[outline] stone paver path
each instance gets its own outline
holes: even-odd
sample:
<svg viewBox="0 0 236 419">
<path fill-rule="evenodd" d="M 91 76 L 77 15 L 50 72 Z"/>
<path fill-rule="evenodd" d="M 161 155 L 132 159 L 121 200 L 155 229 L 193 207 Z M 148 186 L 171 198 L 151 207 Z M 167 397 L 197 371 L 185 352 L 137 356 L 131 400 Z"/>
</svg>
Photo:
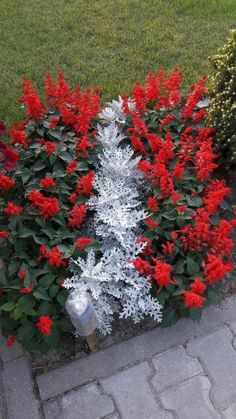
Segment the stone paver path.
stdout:
<svg viewBox="0 0 236 419">
<path fill-rule="evenodd" d="M 0 338 L 0 419 L 149 419 L 236 419 L 236 296 L 231 296 L 222 303 L 220 307 L 213 306 L 206 309 L 200 323 L 195 323 L 184 318 L 171 328 L 163 329 L 159 327 L 85 357 L 71 362 L 33 379 L 31 373 L 29 357 L 18 344 L 6 349 L 4 338 Z"/>
</svg>

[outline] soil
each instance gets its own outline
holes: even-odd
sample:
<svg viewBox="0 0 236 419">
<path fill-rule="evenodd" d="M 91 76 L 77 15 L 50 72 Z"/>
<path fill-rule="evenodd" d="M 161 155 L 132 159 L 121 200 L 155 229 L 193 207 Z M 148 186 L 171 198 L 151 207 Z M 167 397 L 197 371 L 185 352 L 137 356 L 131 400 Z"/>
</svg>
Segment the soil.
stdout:
<svg viewBox="0 0 236 419">
<path fill-rule="evenodd" d="M 31 356 L 33 373 L 36 375 L 45 372 L 76 359 L 86 356 L 90 351 L 85 339 L 81 338 L 76 338 L 71 335 L 65 335 L 62 339 L 62 350 L 57 352 L 53 350 L 45 355 L 40 355 L 32 354 Z M 119 318 L 115 318 L 113 325 L 113 332 L 108 336 L 104 336 L 99 333 L 97 335 L 100 350 L 113 344 L 131 337 L 140 334 L 145 330 L 149 330 L 157 326 L 156 322 L 153 319 L 147 318 L 135 326 L 131 320 L 120 320 Z M 227 184 L 231 187 L 232 191 L 230 196 L 226 201 L 228 206 L 221 213 L 221 217 L 229 220 L 235 218 L 236 208 L 236 170 L 226 172 L 221 169 L 217 171 L 216 176 L 218 179 L 222 178 L 226 179 Z M 223 298 L 236 293 L 236 246 L 235 246 L 232 254 L 233 262 L 235 267 L 233 273 L 228 278 L 223 281 L 222 286 Z M 236 229 L 234 231 L 231 236 L 236 244 Z"/>
</svg>

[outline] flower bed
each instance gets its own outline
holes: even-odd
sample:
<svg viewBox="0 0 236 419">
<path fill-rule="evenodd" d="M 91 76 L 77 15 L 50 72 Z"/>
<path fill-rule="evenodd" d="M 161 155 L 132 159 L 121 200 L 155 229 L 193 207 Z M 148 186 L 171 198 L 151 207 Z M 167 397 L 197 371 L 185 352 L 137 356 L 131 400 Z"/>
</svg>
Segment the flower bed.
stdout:
<svg viewBox="0 0 236 419">
<path fill-rule="evenodd" d="M 200 318 L 202 308 L 209 302 L 217 302 L 219 298 L 218 284 L 233 268 L 231 257 L 233 242 L 230 238 L 235 222 L 221 219 L 219 209 L 230 192 L 224 181 L 213 178 L 213 172 L 217 167 L 217 158 L 212 149 L 213 128 L 204 126 L 203 120 L 207 112 L 197 105 L 206 93 L 203 78 L 186 93 L 182 88 L 182 75 L 177 69 L 168 78 L 162 70 L 156 75 L 148 75 L 145 85 L 136 84 L 129 99 L 124 96 L 101 111 L 98 93 L 89 90 L 82 94 L 79 87 L 72 93 L 61 74 L 57 84 L 48 76 L 46 80 L 46 103 L 40 100 L 30 82 L 26 80 L 23 84 L 24 93 L 22 101 L 25 106 L 27 120 L 11 130 L 11 140 L 18 162 L 12 173 L 2 172 L 0 182 L 1 193 L 0 212 L 1 238 L 0 257 L 5 260 L 5 267 L 1 270 L 0 323 L 3 331 L 9 338 L 9 346 L 17 339 L 30 351 L 45 351 L 59 346 L 59 333 L 72 332 L 73 328 L 63 308 L 68 294 L 67 287 L 90 293 L 99 321 L 99 329 L 104 333 L 110 333 L 115 312 L 122 318 L 131 317 L 136 323 L 148 315 L 168 326 L 181 316 L 189 316 L 194 320 Z"/>
</svg>

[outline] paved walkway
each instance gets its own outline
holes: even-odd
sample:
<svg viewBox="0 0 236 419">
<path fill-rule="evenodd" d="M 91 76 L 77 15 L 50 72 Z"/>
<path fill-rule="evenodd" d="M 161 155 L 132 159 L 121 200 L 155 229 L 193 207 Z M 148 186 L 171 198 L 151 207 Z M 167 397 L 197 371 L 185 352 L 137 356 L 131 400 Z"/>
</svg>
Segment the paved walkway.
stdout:
<svg viewBox="0 0 236 419">
<path fill-rule="evenodd" d="M 0 351 L 1 357 L 0 374 L 0 419 L 154 419 L 236 419 L 236 295 L 224 300 L 220 308 L 213 306 L 206 309 L 200 324 L 184 319 L 180 320 L 176 325 L 166 329 L 157 328 L 80 359 L 71 362 L 49 372 L 32 379 L 29 360 L 18 344 L 8 350 L 1 339 Z"/>
</svg>

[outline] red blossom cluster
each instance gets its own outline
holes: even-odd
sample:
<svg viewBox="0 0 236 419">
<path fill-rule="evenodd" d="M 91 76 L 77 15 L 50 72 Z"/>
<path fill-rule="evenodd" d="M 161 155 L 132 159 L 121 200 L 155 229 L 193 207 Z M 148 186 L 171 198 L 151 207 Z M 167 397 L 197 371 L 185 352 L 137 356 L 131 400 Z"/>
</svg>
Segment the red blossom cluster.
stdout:
<svg viewBox="0 0 236 419">
<path fill-rule="evenodd" d="M 54 265 L 58 268 L 62 266 L 67 266 L 68 264 L 69 263 L 65 260 L 63 260 L 62 256 L 63 256 L 61 252 L 59 251 L 57 246 L 55 246 L 49 251 L 48 252 L 45 245 L 42 245 L 40 248 L 40 253 L 47 259 L 48 263 L 50 266 Z"/>
<path fill-rule="evenodd" d="M 38 328 L 42 333 L 43 334 L 47 336 L 51 335 L 51 330 L 53 325 L 53 321 L 51 320 L 49 316 L 45 315 L 41 315 L 39 319 L 39 321 L 36 325 Z"/>
<path fill-rule="evenodd" d="M 191 87 L 186 99 L 181 92 L 182 75 L 176 69 L 168 78 L 163 70 L 154 77 L 153 73 L 148 76 L 144 85 L 136 84 L 132 92 L 132 99 L 136 109 L 128 106 L 128 99 L 124 98 L 123 109 L 129 119 L 127 130 L 128 137 L 135 152 L 142 157 L 137 165 L 149 184 L 149 195 L 145 197 L 145 204 L 149 214 L 144 221 L 144 234 L 148 234 L 147 245 L 143 252 L 133 263 L 134 267 L 151 282 L 153 286 L 157 286 L 157 294 L 165 293 L 165 302 L 168 294 L 172 306 L 181 307 L 181 303 L 188 308 L 201 308 L 207 297 L 207 288 L 222 280 L 224 276 L 232 270 L 232 263 L 229 261 L 233 247 L 233 241 L 230 236 L 235 225 L 235 221 L 220 220 L 216 222 L 214 218 L 225 198 L 231 193 L 223 180 L 212 180 L 211 175 L 218 166 L 216 162 L 217 157 L 213 151 L 213 135 L 216 131 L 210 127 L 203 127 L 198 124 L 208 112 L 197 107 L 198 102 L 202 99 L 206 91 L 203 77 L 196 85 Z M 178 269 L 181 269 L 182 278 L 178 277 Z M 175 297 L 171 294 L 178 290 Z M 179 264 L 183 258 L 181 268 Z M 196 278 L 197 274 L 203 276 Z"/>
<path fill-rule="evenodd" d="M 29 193 L 28 198 L 32 203 L 32 207 L 33 206 L 39 210 L 39 215 L 46 221 L 51 219 L 57 215 L 59 213 L 60 209 L 59 203 L 57 198 L 55 197 L 52 198 L 44 196 L 41 192 L 34 190 Z"/>
</svg>

